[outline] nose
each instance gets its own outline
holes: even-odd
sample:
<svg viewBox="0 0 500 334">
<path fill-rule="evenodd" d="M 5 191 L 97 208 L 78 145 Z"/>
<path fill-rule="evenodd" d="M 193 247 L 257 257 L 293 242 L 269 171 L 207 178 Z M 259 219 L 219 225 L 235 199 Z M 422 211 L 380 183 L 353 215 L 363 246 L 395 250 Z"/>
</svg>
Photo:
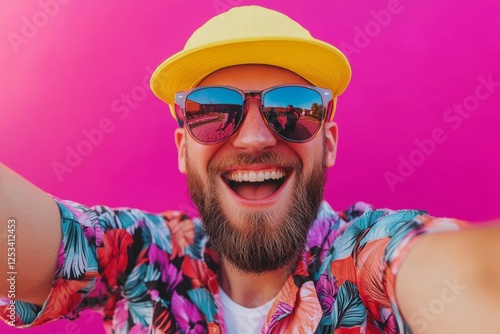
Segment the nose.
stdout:
<svg viewBox="0 0 500 334">
<path fill-rule="evenodd" d="M 233 146 L 250 152 L 254 154 L 258 153 L 277 144 L 277 140 L 276 138 L 266 124 L 260 111 L 261 103 L 259 99 L 248 99 L 245 104 L 246 112 L 245 118 L 237 133 L 235 135 L 232 142 Z"/>
</svg>

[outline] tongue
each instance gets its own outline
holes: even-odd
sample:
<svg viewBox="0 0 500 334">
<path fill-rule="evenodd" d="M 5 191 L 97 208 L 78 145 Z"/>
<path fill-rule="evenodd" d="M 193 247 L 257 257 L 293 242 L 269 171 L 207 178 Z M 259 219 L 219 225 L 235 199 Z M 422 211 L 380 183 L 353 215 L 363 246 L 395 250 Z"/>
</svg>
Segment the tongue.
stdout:
<svg viewBox="0 0 500 334">
<path fill-rule="evenodd" d="M 254 183 L 256 184 L 248 183 L 241 184 L 237 184 L 233 189 L 238 195 L 246 199 L 252 200 L 256 200 L 263 199 L 273 194 L 277 191 L 278 187 L 277 185 L 270 183 Z"/>
</svg>

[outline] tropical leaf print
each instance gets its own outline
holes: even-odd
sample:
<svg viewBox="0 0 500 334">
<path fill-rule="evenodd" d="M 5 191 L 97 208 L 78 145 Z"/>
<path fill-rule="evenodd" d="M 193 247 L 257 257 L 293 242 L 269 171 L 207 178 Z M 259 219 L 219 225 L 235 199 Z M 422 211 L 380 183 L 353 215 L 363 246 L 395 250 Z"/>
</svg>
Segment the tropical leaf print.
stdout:
<svg viewBox="0 0 500 334">
<path fill-rule="evenodd" d="M 69 279 L 77 279 L 83 276 L 87 270 L 96 270 L 96 268 L 88 268 L 89 247 L 81 226 L 73 221 L 63 221 L 62 228 L 62 233 L 66 236 L 64 244 L 64 252 L 66 261 L 62 264 L 61 273 L 64 278 Z"/>
<path fill-rule="evenodd" d="M 197 307 L 205 316 L 208 322 L 213 322 L 215 318 L 216 311 L 216 307 L 214 301 L 214 299 L 210 292 L 203 288 L 197 288 L 199 289 L 191 290 L 187 291 L 187 293 L 190 298 Z"/>
<path fill-rule="evenodd" d="M 361 326 L 366 321 L 366 310 L 359 295 L 357 286 L 353 282 L 347 281 L 339 288 L 337 298 L 334 304 L 334 311 L 331 312 L 333 328 Z"/>
</svg>

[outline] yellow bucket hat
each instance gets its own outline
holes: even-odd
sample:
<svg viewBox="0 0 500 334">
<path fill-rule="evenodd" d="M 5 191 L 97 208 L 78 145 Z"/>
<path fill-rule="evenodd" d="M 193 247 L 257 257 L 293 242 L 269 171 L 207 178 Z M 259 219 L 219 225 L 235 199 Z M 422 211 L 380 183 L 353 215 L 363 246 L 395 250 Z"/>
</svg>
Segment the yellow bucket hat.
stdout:
<svg viewBox="0 0 500 334">
<path fill-rule="evenodd" d="M 168 104 L 175 119 L 175 93 L 195 87 L 208 74 L 225 67 L 243 64 L 261 64 L 272 65 L 287 69 L 301 76 L 315 86 L 330 89 L 335 97 L 339 95 L 346 89 L 351 77 L 351 70 L 348 61 L 343 53 L 332 45 L 316 39 L 302 26 L 285 15 L 276 11 L 257 6 L 234 7 L 226 12 L 212 18 L 194 32 L 187 42 L 183 50 L 173 55 L 158 66 L 151 78 L 151 88 L 155 95 Z"/>
</svg>

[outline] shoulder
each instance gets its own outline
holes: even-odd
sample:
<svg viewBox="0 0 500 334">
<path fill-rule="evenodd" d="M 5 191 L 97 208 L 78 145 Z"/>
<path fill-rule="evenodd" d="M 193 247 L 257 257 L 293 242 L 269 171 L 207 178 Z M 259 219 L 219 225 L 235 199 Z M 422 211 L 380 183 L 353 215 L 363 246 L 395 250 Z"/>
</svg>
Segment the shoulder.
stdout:
<svg viewBox="0 0 500 334">
<path fill-rule="evenodd" d="M 90 207 L 72 201 L 55 198 L 61 213 L 63 229 L 74 229 L 76 225 L 83 231 L 85 235 L 95 240 L 97 247 L 103 246 L 103 241 L 112 242 L 112 239 L 121 242 L 127 240 L 147 246 L 149 244 L 154 244 L 168 253 L 172 253 L 174 247 L 181 247 L 182 253 L 187 252 L 198 257 L 206 240 L 205 234 L 199 219 L 190 217 L 179 211 L 170 210 L 159 213 L 153 213 L 143 210 L 123 207 L 119 208 L 111 208 L 107 206 L 99 205 Z"/>
<path fill-rule="evenodd" d="M 426 223 L 426 212 L 421 210 L 405 210 L 375 209 L 369 204 L 362 202 L 356 203 L 344 211 L 334 211 L 328 203 L 324 202 L 321 207 L 308 235 L 308 243 L 305 256 L 307 264 L 318 275 L 329 267 L 329 263 L 341 260 L 345 260 L 353 265 L 361 250 L 367 248 L 373 248 L 376 243 L 378 248 L 382 245 L 387 246 L 387 256 L 391 256 L 391 249 L 395 249 L 397 245 L 401 243 L 404 238 L 413 232 L 418 233 Z"/>
</svg>

